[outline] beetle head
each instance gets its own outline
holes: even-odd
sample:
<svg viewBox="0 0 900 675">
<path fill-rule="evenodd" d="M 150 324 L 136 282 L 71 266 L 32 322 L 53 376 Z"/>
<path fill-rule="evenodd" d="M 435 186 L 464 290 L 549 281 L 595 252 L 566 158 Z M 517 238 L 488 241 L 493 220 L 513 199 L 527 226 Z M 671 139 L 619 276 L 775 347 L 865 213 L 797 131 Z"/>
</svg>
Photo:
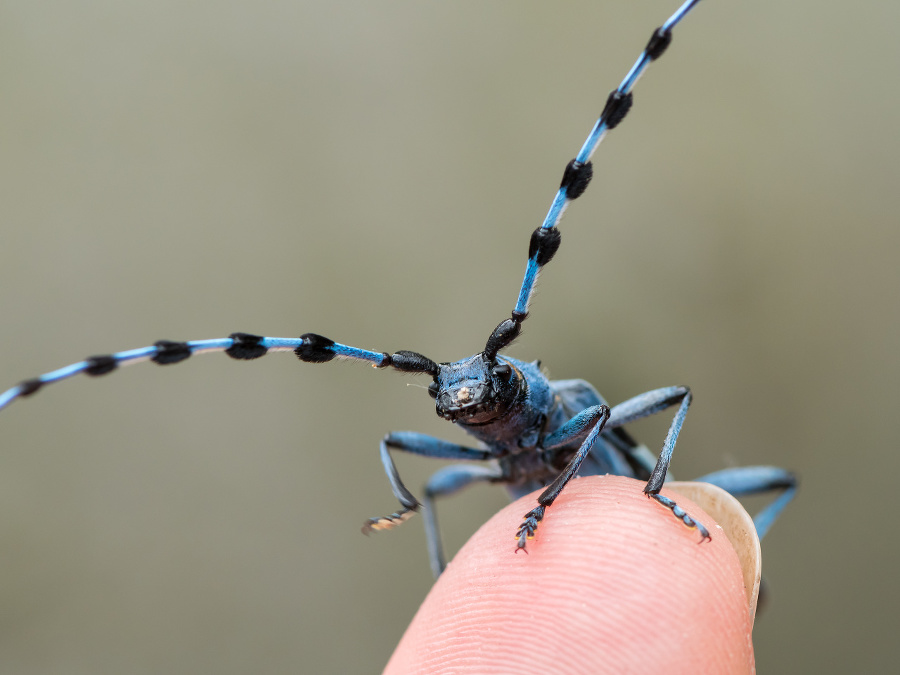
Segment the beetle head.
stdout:
<svg viewBox="0 0 900 675">
<path fill-rule="evenodd" d="M 501 358 L 491 360 L 481 353 L 460 361 L 440 364 L 438 372 L 428 389 L 431 396 L 435 398 L 437 414 L 448 420 L 465 424 L 483 424 L 503 415 L 514 403 L 524 380 L 516 368 Z"/>
</svg>

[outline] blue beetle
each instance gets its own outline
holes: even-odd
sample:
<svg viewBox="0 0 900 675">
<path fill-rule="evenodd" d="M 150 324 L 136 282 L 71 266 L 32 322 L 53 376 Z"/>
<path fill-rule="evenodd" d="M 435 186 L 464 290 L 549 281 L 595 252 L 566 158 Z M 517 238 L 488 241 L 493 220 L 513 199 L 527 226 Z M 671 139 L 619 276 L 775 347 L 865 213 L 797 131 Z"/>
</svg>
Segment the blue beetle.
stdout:
<svg viewBox="0 0 900 675">
<path fill-rule="evenodd" d="M 517 551 L 525 548 L 551 505 L 575 474 L 618 474 L 647 481 L 643 492 L 669 510 L 680 523 L 699 532 L 701 542 L 711 538 L 708 529 L 661 493 L 677 439 L 691 402 L 691 391 L 685 386 L 670 386 L 647 392 L 612 407 L 584 380 L 548 381 L 538 361 L 527 363 L 498 353 L 519 337 L 540 271 L 555 256 L 562 238 L 557 226 L 568 205 L 585 191 L 592 177 L 591 157 L 607 132 L 620 124 L 632 105 L 632 88 L 649 64 L 664 53 L 672 40 L 672 30 L 700 0 L 687 0 L 654 34 L 620 85 L 609 94 L 604 108 L 577 156 L 566 165 L 559 188 L 543 224 L 532 233 L 523 283 L 513 312 L 492 331 L 482 352 L 453 363 L 437 363 L 417 352 L 399 351 L 391 354 L 352 347 L 310 332 L 297 338 L 266 337 L 236 332 L 225 338 L 181 342 L 162 340 L 146 347 L 93 357 L 23 382 L 0 394 L 0 410 L 17 398 L 30 396 L 46 385 L 82 373 L 92 376 L 105 375 L 121 366 L 149 360 L 160 365 L 178 363 L 197 353 L 222 352 L 235 359 L 252 360 L 274 351 L 292 351 L 304 362 L 321 363 L 340 358 L 367 362 L 377 367 L 432 376 L 428 391 L 435 400 L 437 414 L 461 427 L 480 442 L 482 447 L 467 447 L 414 432 L 389 433 L 381 444 L 381 459 L 401 509 L 389 515 L 370 519 L 363 527 L 364 532 L 393 528 L 419 510 L 424 511 L 430 561 L 436 577 L 446 567 L 434 509 L 435 500 L 477 482 L 505 483 L 515 498 L 545 487 L 515 533 Z M 781 494 L 755 517 L 758 534 L 762 537 L 796 492 L 796 478 L 789 472 L 773 466 L 732 468 L 696 479 L 720 486 L 737 496 L 781 490 Z M 426 485 L 421 503 L 401 481 L 390 451 L 401 451 L 431 457 L 482 462 L 448 466 L 436 472 Z M 631 438 L 623 426 L 629 422 L 678 406 L 658 458 Z"/>
</svg>

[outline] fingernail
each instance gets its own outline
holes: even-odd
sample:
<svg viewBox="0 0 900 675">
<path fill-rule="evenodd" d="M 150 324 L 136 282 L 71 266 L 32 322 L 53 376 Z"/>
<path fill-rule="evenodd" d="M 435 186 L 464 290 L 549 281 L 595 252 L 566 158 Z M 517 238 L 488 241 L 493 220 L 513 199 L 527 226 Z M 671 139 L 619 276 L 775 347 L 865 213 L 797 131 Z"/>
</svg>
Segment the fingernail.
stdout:
<svg viewBox="0 0 900 675">
<path fill-rule="evenodd" d="M 751 517 L 736 498 L 724 490 L 711 484 L 698 482 L 667 482 L 665 487 L 686 497 L 698 505 L 719 524 L 738 555 L 752 624 L 754 620 L 758 601 L 761 572 L 761 554 L 760 543 Z"/>
</svg>

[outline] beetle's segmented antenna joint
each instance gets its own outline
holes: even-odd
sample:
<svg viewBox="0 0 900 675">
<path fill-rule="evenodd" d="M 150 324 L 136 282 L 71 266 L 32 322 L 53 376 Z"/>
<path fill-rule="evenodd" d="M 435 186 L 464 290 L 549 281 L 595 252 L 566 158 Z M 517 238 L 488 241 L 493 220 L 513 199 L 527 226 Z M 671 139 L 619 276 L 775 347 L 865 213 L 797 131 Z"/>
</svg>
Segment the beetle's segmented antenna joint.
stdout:
<svg viewBox="0 0 900 675">
<path fill-rule="evenodd" d="M 605 122 L 607 130 L 614 129 L 624 118 L 631 108 L 633 101 L 633 96 L 631 92 L 623 93 L 618 90 L 614 90 L 609 95 L 600 117 L 600 123 Z"/>
<path fill-rule="evenodd" d="M 40 379 L 34 378 L 22 382 L 18 385 L 19 389 L 18 395 L 22 397 L 27 397 L 37 392 L 44 384 Z"/>
<path fill-rule="evenodd" d="M 186 342 L 181 342 L 165 340 L 160 340 L 153 344 L 157 351 L 150 359 L 155 363 L 161 365 L 166 365 L 180 362 L 190 357 L 192 352 L 189 346 Z"/>
<path fill-rule="evenodd" d="M 663 54 L 671 42 L 672 38 L 672 31 L 659 26 L 654 32 L 645 48 L 645 52 L 647 56 L 651 61 L 656 59 Z"/>
<path fill-rule="evenodd" d="M 90 376 L 98 376 L 107 374 L 118 368 L 118 362 L 112 355 L 103 355 L 90 357 L 84 361 L 88 364 L 84 369 L 84 373 Z"/>
<path fill-rule="evenodd" d="M 389 364 L 398 370 L 403 372 L 418 373 L 427 373 L 432 375 L 436 375 L 438 371 L 438 367 L 435 362 L 420 354 L 415 352 L 403 350 L 395 353 L 389 356 Z"/>
<path fill-rule="evenodd" d="M 232 358 L 240 360 L 251 360 L 262 357 L 267 353 L 268 349 L 262 342 L 264 340 L 263 336 L 244 333 L 232 333 L 229 337 L 233 340 L 233 344 L 225 350 L 225 353 Z"/>
<path fill-rule="evenodd" d="M 335 356 L 333 349 L 334 341 L 326 337 L 312 333 L 307 333 L 300 336 L 302 343 L 295 349 L 295 353 L 299 359 L 305 362 L 316 363 L 321 363 L 331 361 Z"/>
<path fill-rule="evenodd" d="M 529 247 L 529 253 L 528 257 L 535 260 L 538 266 L 544 266 L 551 260 L 559 248 L 561 241 L 561 234 L 558 228 L 554 227 L 548 228 L 538 227 L 532 234 Z"/>
<path fill-rule="evenodd" d="M 581 196 L 586 189 L 593 175 L 593 168 L 591 162 L 581 163 L 577 159 L 573 159 L 566 165 L 559 189 L 565 189 L 567 198 L 573 200 Z"/>
<path fill-rule="evenodd" d="M 504 348 L 513 342 L 521 334 L 521 324 L 525 317 L 516 317 L 515 312 L 513 317 L 505 320 L 498 325 L 492 333 L 488 340 L 484 351 L 484 355 L 489 361 L 493 361 L 500 349 Z"/>
</svg>

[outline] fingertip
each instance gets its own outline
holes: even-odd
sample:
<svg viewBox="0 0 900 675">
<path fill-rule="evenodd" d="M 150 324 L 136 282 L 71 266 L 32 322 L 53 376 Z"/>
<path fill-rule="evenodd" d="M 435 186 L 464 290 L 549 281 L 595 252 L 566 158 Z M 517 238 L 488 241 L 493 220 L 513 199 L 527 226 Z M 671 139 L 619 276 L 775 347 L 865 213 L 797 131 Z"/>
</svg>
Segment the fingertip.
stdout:
<svg viewBox="0 0 900 675">
<path fill-rule="evenodd" d="M 699 505 L 723 531 L 737 554 L 741 569 L 744 588 L 752 625 L 755 618 L 760 591 L 761 575 L 761 552 L 760 541 L 752 518 L 734 496 L 722 489 L 708 483 L 696 482 L 674 482 L 665 484 L 667 488 Z"/>
<path fill-rule="evenodd" d="M 525 513 L 534 506 L 536 494 L 516 502 L 496 515 L 469 540 L 434 586 L 401 641 L 385 672 L 395 673 L 530 672 L 638 672 L 664 666 L 668 673 L 724 672 L 753 672 L 752 627 L 738 556 L 720 527 L 698 506 L 679 494 L 669 493 L 690 515 L 706 525 L 713 539 L 700 545 L 700 533 L 681 524 L 669 511 L 643 494 L 641 482 L 619 476 L 584 477 L 571 482 L 547 513 L 525 555 L 516 555 L 515 533 Z"/>
</svg>

